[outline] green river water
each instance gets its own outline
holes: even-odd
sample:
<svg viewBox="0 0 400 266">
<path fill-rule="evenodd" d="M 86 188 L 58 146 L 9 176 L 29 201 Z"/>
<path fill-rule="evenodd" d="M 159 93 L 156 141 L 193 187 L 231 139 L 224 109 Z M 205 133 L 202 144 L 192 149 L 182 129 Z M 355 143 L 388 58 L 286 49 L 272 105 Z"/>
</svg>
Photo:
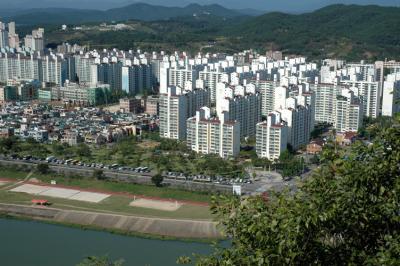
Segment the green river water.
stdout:
<svg viewBox="0 0 400 266">
<path fill-rule="evenodd" d="M 175 265 L 176 258 L 182 255 L 190 255 L 194 252 L 198 254 L 207 254 L 212 251 L 209 244 L 179 241 L 167 241 L 117 235 L 105 232 L 78 229 L 67 227 L 31 221 L 7 219 L 0 219 L 0 266 L 71 266 L 75 265 L 83 259 L 88 256 L 94 255 L 99 256 L 107 255 L 113 259 L 123 258 L 125 262 L 124 266 L 137 265 Z"/>
</svg>

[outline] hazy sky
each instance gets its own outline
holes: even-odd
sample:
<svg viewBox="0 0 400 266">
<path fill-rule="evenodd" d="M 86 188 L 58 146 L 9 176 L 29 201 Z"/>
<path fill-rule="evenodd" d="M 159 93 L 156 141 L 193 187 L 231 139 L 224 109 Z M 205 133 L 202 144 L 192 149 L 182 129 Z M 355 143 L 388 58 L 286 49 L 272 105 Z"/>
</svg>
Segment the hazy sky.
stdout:
<svg viewBox="0 0 400 266">
<path fill-rule="evenodd" d="M 228 8 L 232 8 L 236 9 L 241 8 L 249 8 L 270 11 L 303 12 L 313 10 L 328 5 L 336 3 L 355 4 L 373 4 L 395 6 L 400 6 L 400 0 L 244 0 L 172 0 L 0 0 L 0 8 L 8 9 L 13 8 L 23 9 L 28 8 L 57 7 L 82 8 L 91 9 L 104 9 L 123 6 L 135 2 L 141 2 L 153 4 L 158 4 L 168 6 L 183 6 L 193 2 L 196 3 L 203 4 L 218 3 Z"/>
</svg>

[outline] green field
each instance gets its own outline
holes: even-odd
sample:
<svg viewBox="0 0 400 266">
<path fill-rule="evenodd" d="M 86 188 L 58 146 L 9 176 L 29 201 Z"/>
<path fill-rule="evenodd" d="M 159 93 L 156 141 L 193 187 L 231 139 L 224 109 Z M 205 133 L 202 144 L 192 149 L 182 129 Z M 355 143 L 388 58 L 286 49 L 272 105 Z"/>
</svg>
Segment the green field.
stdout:
<svg viewBox="0 0 400 266">
<path fill-rule="evenodd" d="M 21 171 L 17 171 L 10 169 L 5 169 L 0 166 L 0 178 L 11 179 L 24 179 L 27 175 L 29 173 Z"/>
<path fill-rule="evenodd" d="M 183 190 L 165 187 L 158 187 L 151 185 L 144 185 L 128 183 L 104 181 L 95 180 L 91 177 L 71 176 L 62 176 L 54 174 L 40 174 L 36 172 L 29 177 L 45 183 L 49 184 L 51 180 L 56 180 L 58 185 L 62 185 L 87 189 L 91 189 L 100 190 L 108 192 L 116 192 L 127 193 L 137 195 L 141 195 L 149 197 L 155 197 L 167 199 L 201 202 L 206 203 L 210 202 L 211 194 L 199 192 Z M 0 171 L 0 178 L 19 179 L 24 179 L 28 174 L 28 172 L 3 167 Z"/>
<path fill-rule="evenodd" d="M 91 203 L 80 201 L 57 198 L 42 196 L 35 196 L 24 193 L 11 192 L 0 189 L 0 203 L 7 203 L 16 204 L 31 205 L 31 201 L 34 197 L 48 200 L 52 203 L 51 207 L 62 209 L 67 209 L 87 211 L 92 211 L 125 215 L 135 215 L 151 217 L 186 219 L 209 220 L 213 218 L 208 207 L 204 206 L 184 205 L 175 211 L 164 211 L 153 209 L 134 207 L 129 206 L 129 203 L 134 199 L 124 196 L 111 196 L 99 203 Z"/>
</svg>

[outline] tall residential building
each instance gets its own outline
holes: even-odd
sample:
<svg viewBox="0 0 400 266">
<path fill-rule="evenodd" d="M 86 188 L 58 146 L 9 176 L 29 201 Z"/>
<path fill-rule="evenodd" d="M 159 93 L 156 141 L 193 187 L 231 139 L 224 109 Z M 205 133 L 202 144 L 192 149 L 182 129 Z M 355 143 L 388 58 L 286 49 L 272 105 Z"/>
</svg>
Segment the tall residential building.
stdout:
<svg viewBox="0 0 400 266">
<path fill-rule="evenodd" d="M 24 38 L 25 49 L 32 51 L 43 51 L 44 49 L 44 30 L 43 28 L 40 28 L 33 30 L 31 35 L 26 35 L 25 40 Z"/>
<path fill-rule="evenodd" d="M 16 35 L 16 31 L 15 22 L 12 22 L 8 23 L 8 43 L 10 48 L 14 48 L 15 49 L 19 48 L 19 37 L 17 33 Z"/>
<path fill-rule="evenodd" d="M 52 83 L 58 85 L 63 85 L 67 78 L 67 61 L 64 59 L 60 57 L 56 56 L 45 56 L 41 61 L 41 75 L 42 79 L 40 81 L 48 83 Z"/>
<path fill-rule="evenodd" d="M 210 97 L 211 103 L 215 103 L 216 101 L 216 96 L 217 84 L 221 82 L 229 82 L 230 78 L 229 74 L 223 71 L 219 68 L 212 70 L 208 68 L 205 69 L 199 72 L 199 79 L 204 81 L 205 87 L 209 88 L 210 92 Z"/>
<path fill-rule="evenodd" d="M 114 90 L 118 91 L 122 90 L 122 63 L 120 62 L 115 62 L 117 63 L 111 62 L 113 63 L 104 63 L 92 66 L 92 76 L 96 75 L 97 74 L 97 82 L 99 82 L 103 84 L 109 84 L 111 89 Z M 93 69 L 97 67 L 97 73 L 95 73 Z M 93 76 L 92 78 L 93 81 Z"/>
<path fill-rule="evenodd" d="M 337 85 L 331 84 L 311 84 L 310 86 L 312 91 L 315 93 L 315 122 L 320 123 L 332 123 L 333 125 L 334 117 L 335 99 L 342 89 L 342 87 Z"/>
<path fill-rule="evenodd" d="M 199 72 L 194 68 L 187 67 L 185 68 L 174 68 L 166 66 L 162 66 L 160 70 L 160 93 L 165 93 L 165 89 L 169 86 L 172 86 L 185 87 L 186 83 L 186 82 L 190 81 L 194 86 L 196 79 L 197 81 Z"/>
<path fill-rule="evenodd" d="M 335 119 L 333 125 L 338 132 L 346 132 L 348 131 L 357 132 L 362 125 L 363 117 L 363 106 L 359 99 L 359 98 L 354 97 L 354 93 L 348 89 L 346 89 L 341 92 L 341 94 L 336 96 L 334 115 L 335 113 Z"/>
<path fill-rule="evenodd" d="M 181 88 L 177 87 L 168 87 L 167 94 L 160 94 L 160 136 L 165 138 L 176 139 L 180 139 L 182 140 L 186 138 L 186 121 L 188 118 L 188 97 L 184 94 Z"/>
<path fill-rule="evenodd" d="M 374 118 L 378 118 L 380 111 L 380 105 L 381 89 L 379 81 L 374 81 L 370 75 L 368 81 L 350 81 L 342 80 L 341 83 L 350 87 L 350 89 L 354 91 L 355 95 L 362 99 L 363 106 L 364 116 Z"/>
<path fill-rule="evenodd" d="M 77 77 L 77 81 L 79 81 L 79 83 L 84 83 L 88 84 L 94 82 L 94 77 L 92 80 L 92 73 L 93 69 L 92 64 L 93 66 L 95 62 L 95 58 L 88 56 L 76 55 L 74 56 L 75 60 L 75 69 Z"/>
<path fill-rule="evenodd" d="M 268 115 L 267 120 L 257 124 L 256 143 L 256 152 L 258 157 L 262 158 L 266 158 L 270 160 L 274 160 L 279 159 L 281 153 L 287 149 L 288 137 L 288 130 L 287 126 L 285 122 L 281 120 L 281 114 L 278 112 L 273 112 Z"/>
<path fill-rule="evenodd" d="M 9 40 L 8 33 L 5 29 L 1 29 L 0 27 L 0 49 L 3 48 L 5 48 L 9 46 Z"/>
<path fill-rule="evenodd" d="M 310 136 L 312 129 L 313 123 L 312 110 L 311 106 L 307 105 L 299 105 L 297 97 L 291 97 L 286 100 L 286 108 L 275 110 L 281 113 L 281 119 L 285 121 L 288 128 L 288 142 L 294 150 L 298 150 L 301 145 L 305 145 L 309 142 Z"/>
<path fill-rule="evenodd" d="M 256 86 L 253 84 L 248 84 L 245 86 L 237 85 L 239 86 L 230 86 L 225 83 L 219 83 L 217 86 L 216 110 L 218 115 L 224 112 L 228 112 L 230 120 L 237 120 L 240 124 L 240 136 L 254 136 L 256 132 L 256 124 L 261 121 L 261 95 L 256 90 Z"/>
<path fill-rule="evenodd" d="M 167 88 L 167 93 L 160 94 L 159 107 L 160 131 L 160 136 L 166 138 L 183 140 L 186 139 L 186 120 L 190 117 L 194 115 L 197 110 L 208 104 L 208 91 L 202 89 L 188 90 L 178 87 L 172 86 Z"/>
<path fill-rule="evenodd" d="M 225 112 L 218 117 L 211 117 L 209 107 L 204 107 L 196 112 L 196 116 L 192 117 L 187 120 L 187 147 L 198 153 L 207 154 L 217 154 L 223 158 L 236 157 L 240 151 L 240 127 L 238 122 L 228 120 L 228 114 Z"/>
<path fill-rule="evenodd" d="M 261 114 L 264 116 L 269 116 L 267 115 L 273 111 L 274 111 L 274 96 L 275 88 L 279 87 L 279 82 L 258 80 L 256 83 L 261 95 Z"/>
<path fill-rule="evenodd" d="M 385 116 L 393 116 L 397 113 L 400 113 L 400 72 L 396 73 L 395 73 L 388 75 L 387 75 L 386 79 L 383 84 L 382 110 L 382 115 Z"/>
<path fill-rule="evenodd" d="M 362 97 L 358 97 L 352 90 L 344 87 L 332 84 L 315 84 L 311 86 L 313 88 L 315 95 L 315 121 L 319 123 L 324 122 L 332 124 L 339 132 L 348 131 L 356 131 L 362 126 L 363 112 L 364 105 L 362 101 Z"/>
<path fill-rule="evenodd" d="M 140 65 L 122 66 L 122 90 L 132 95 L 143 94 L 150 91 L 153 86 L 152 75 L 152 65 L 138 64 Z"/>
</svg>

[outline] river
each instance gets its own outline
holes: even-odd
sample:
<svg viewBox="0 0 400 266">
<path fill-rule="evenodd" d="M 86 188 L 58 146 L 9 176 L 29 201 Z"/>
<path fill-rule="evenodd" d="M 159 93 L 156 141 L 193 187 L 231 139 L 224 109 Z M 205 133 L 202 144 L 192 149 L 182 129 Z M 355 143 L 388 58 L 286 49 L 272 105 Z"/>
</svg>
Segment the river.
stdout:
<svg viewBox="0 0 400 266">
<path fill-rule="evenodd" d="M 107 255 L 113 259 L 123 258 L 125 261 L 124 266 L 137 265 L 164 265 L 162 266 L 175 265 L 176 258 L 182 255 L 191 255 L 192 253 L 203 254 L 207 254 L 211 252 L 211 248 L 209 244 L 179 241 L 167 241 L 117 235 L 105 232 L 78 229 L 67 227 L 31 221 L 7 219 L 0 219 L 0 265 L 9 266 L 74 266 L 86 257 L 94 255 L 99 256 Z"/>
</svg>

